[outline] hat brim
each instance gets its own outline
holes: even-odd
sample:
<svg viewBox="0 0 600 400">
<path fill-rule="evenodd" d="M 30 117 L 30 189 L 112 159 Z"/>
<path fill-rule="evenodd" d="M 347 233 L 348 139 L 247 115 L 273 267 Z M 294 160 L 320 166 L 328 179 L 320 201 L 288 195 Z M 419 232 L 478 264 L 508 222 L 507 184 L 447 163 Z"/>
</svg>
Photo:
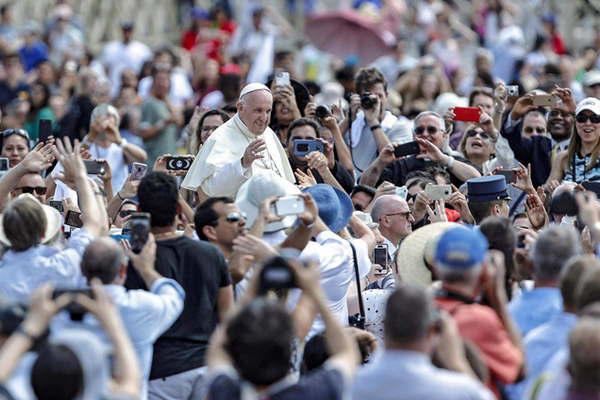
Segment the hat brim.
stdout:
<svg viewBox="0 0 600 400">
<path fill-rule="evenodd" d="M 338 233 L 339 232 L 348 225 L 354 211 L 352 202 L 348 194 L 334 187 L 331 187 L 335 193 L 338 198 L 340 206 L 340 210 L 335 215 L 333 220 L 328 223 L 324 221 L 332 232 Z M 306 187 L 303 191 L 310 194 L 313 187 Z"/>
<path fill-rule="evenodd" d="M 60 231 L 62 227 L 62 222 L 60 213 L 54 208 L 40 203 L 46 219 L 46 227 L 43 239 L 42 240 L 42 244 L 46 244 L 56 237 L 56 236 Z M 3 226 L 3 215 L 0 215 L 0 242 L 6 246 L 12 246 L 5 234 Z"/>
<path fill-rule="evenodd" d="M 451 228 L 460 226 L 462 225 L 452 222 L 437 222 L 425 226 L 416 230 L 403 240 L 399 249 L 396 255 L 396 263 L 398 267 L 398 273 L 400 281 L 410 284 L 426 287 L 432 283 L 432 275 L 426 264 L 426 248 L 432 248 L 442 234 Z"/>
</svg>

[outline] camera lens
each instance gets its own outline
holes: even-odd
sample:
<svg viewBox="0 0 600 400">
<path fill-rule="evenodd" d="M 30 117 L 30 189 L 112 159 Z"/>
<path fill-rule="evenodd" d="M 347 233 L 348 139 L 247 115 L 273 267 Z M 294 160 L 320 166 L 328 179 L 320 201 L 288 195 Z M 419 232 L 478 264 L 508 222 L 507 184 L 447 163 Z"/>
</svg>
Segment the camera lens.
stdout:
<svg viewBox="0 0 600 400">
<path fill-rule="evenodd" d="M 297 145 L 297 150 L 301 152 L 307 152 L 308 150 L 308 144 L 304 143 Z"/>
</svg>

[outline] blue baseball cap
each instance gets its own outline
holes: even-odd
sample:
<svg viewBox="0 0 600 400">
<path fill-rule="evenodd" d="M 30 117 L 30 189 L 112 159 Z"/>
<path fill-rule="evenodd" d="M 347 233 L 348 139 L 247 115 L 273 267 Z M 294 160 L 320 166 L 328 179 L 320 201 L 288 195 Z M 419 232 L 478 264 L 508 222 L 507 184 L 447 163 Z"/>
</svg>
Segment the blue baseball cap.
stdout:
<svg viewBox="0 0 600 400">
<path fill-rule="evenodd" d="M 467 180 L 467 194 L 469 202 L 485 202 L 503 199 L 510 200 L 510 197 L 507 191 L 507 186 L 505 178 L 503 175 L 492 175 L 488 176 L 484 176 Z"/>
<path fill-rule="evenodd" d="M 442 234 L 437 243 L 434 260 L 437 266 L 449 269 L 466 270 L 476 266 L 482 263 L 488 249 L 488 243 L 485 237 L 478 229 L 462 226 L 450 229 Z"/>
</svg>

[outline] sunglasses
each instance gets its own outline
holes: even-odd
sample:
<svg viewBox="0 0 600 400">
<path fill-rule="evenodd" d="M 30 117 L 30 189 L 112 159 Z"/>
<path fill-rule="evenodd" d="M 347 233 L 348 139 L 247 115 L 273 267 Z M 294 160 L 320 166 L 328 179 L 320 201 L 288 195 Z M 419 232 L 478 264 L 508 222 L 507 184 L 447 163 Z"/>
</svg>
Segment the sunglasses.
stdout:
<svg viewBox="0 0 600 400">
<path fill-rule="evenodd" d="M 594 114 L 583 114 L 581 113 L 576 116 L 576 121 L 579 123 L 585 123 L 589 120 L 590 121 L 594 124 L 600 123 L 600 115 Z"/>
<path fill-rule="evenodd" d="M 555 110 L 551 110 L 548 115 L 550 119 L 551 118 L 557 118 L 555 117 L 561 116 L 562 118 L 566 118 L 574 115 L 574 113 L 553 109 Z"/>
<path fill-rule="evenodd" d="M 436 134 L 439 130 L 437 127 L 429 125 L 430 126 L 425 127 L 421 126 L 415 128 L 414 131 L 415 135 L 419 136 L 423 135 L 425 131 L 430 135 L 432 135 Z"/>
<path fill-rule="evenodd" d="M 23 193 L 27 193 L 32 194 L 34 193 L 41 196 L 41 195 L 45 195 L 47 191 L 47 189 L 48 188 L 39 186 L 39 187 L 24 186 L 22 187 L 17 188 L 14 190 L 19 190 Z"/>
<path fill-rule="evenodd" d="M 137 211 L 133 210 L 121 210 L 120 212 L 119 210 L 119 215 L 121 218 L 125 218 L 129 216 L 133 213 Z"/>
<path fill-rule="evenodd" d="M 230 223 L 235 223 L 239 222 L 243 219 L 244 220 L 246 220 L 246 214 L 242 212 L 230 212 L 226 217 L 226 221 Z"/>
<path fill-rule="evenodd" d="M 29 137 L 28 132 L 23 129 L 19 129 L 11 128 L 9 129 L 3 130 L 1 133 L 3 138 L 5 138 L 14 135 L 18 135 L 28 140 L 29 142 Z"/>
<path fill-rule="evenodd" d="M 543 134 L 546 132 L 545 128 L 541 127 L 531 127 L 527 126 L 529 127 L 524 127 L 523 130 L 526 133 L 531 133 L 536 132 L 539 134 Z"/>
<path fill-rule="evenodd" d="M 480 138 L 484 140 L 490 140 L 491 138 L 488 134 L 482 131 L 474 130 L 470 130 L 465 133 L 466 138 L 470 138 L 479 135 Z"/>
<path fill-rule="evenodd" d="M 405 218 L 407 218 L 411 215 L 411 211 L 407 211 L 405 212 L 400 212 L 388 214 L 384 214 L 387 216 L 390 216 L 401 215 Z"/>
</svg>

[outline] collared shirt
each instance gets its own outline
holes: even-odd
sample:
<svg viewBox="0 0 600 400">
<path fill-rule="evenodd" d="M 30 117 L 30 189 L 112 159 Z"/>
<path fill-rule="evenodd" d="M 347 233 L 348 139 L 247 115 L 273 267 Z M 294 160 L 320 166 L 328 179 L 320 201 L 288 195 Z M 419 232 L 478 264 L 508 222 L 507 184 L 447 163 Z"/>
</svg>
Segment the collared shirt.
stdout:
<svg viewBox="0 0 600 400">
<path fill-rule="evenodd" d="M 530 331 L 524 339 L 523 343 L 525 351 L 527 376 L 525 380 L 506 388 L 510 399 L 515 400 L 521 399 L 525 389 L 532 382 L 536 380 L 552 357 L 562 348 L 566 348 L 569 334 L 571 330 L 575 325 L 577 321 L 577 316 L 571 313 L 563 312 L 553 317 L 550 321 Z"/>
<path fill-rule="evenodd" d="M 562 297 L 558 288 L 546 287 L 539 287 L 529 291 L 523 291 L 521 296 L 512 299 L 508 306 L 509 312 L 516 324 L 523 338 L 533 329 L 547 322 L 552 318 L 562 312 Z"/>
<path fill-rule="evenodd" d="M 352 398 L 356 400 L 370 399 L 385 400 L 462 400 L 493 399 L 493 395 L 484 386 L 467 375 L 435 367 L 426 354 L 404 350 L 386 350 L 381 355 L 359 371 L 355 379 L 352 390 Z"/>
<path fill-rule="evenodd" d="M 155 281 L 149 291 L 141 290 L 126 290 L 122 285 L 105 285 L 104 288 L 119 310 L 124 326 L 128 333 L 136 352 L 143 375 L 143 398 L 146 399 L 146 386 L 150 373 L 153 351 L 153 345 L 157 338 L 169 328 L 181 314 L 185 297 L 184 289 L 173 279 L 162 278 Z M 99 323 L 92 315 L 86 315 L 82 324 L 92 332 L 96 333 L 105 344 L 110 345 L 110 341 L 99 327 Z M 80 328 L 82 323 L 70 321 L 64 312 L 52 325 L 53 331 L 75 324 Z"/>
<path fill-rule="evenodd" d="M 79 229 L 73 233 L 64 249 L 45 245 L 39 245 L 21 252 L 17 252 L 10 250 L 5 253 L 0 264 L 0 296 L 11 301 L 28 302 L 29 298 L 33 291 L 43 284 L 48 282 L 62 286 L 78 286 L 81 282 L 80 264 L 84 249 L 95 238 L 84 229 Z"/>
</svg>

